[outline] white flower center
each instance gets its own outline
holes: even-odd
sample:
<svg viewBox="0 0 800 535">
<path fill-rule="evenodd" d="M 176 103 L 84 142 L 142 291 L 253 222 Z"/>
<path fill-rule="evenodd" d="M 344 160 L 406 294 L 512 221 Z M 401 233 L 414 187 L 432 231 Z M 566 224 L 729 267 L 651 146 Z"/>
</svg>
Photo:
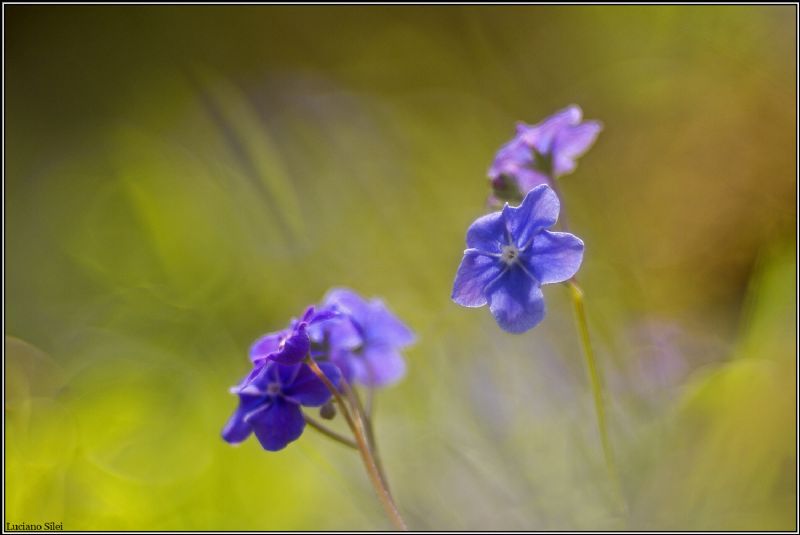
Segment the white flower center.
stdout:
<svg viewBox="0 0 800 535">
<path fill-rule="evenodd" d="M 508 265 L 513 264 L 518 261 L 520 251 L 515 245 L 511 244 L 502 247 L 500 259 L 503 262 Z"/>
</svg>

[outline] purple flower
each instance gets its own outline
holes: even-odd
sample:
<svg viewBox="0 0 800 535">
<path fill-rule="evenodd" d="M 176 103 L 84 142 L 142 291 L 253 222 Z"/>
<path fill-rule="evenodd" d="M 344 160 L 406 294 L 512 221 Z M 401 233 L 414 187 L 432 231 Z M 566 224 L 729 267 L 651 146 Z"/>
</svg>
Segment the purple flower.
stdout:
<svg viewBox="0 0 800 535">
<path fill-rule="evenodd" d="M 324 302 L 325 306 L 336 310 L 341 314 L 337 320 L 315 325 L 311 331 L 312 339 L 326 349 L 329 359 L 339 367 L 347 380 L 357 382 L 370 387 L 384 387 L 399 381 L 405 375 L 405 362 L 399 349 L 414 343 L 415 337 L 411 330 L 389 311 L 382 301 L 375 299 L 367 301 L 350 289 L 332 289 L 327 295 Z"/>
<path fill-rule="evenodd" d="M 528 192 L 519 208 L 506 204 L 502 210 L 479 218 L 468 229 L 466 238 L 467 248 L 457 272 L 451 297 L 456 303 L 466 307 L 479 307 L 487 304 L 500 327 L 508 332 L 521 333 L 537 325 L 545 316 L 545 305 L 540 285 L 560 282 L 570 279 L 578 270 L 582 262 L 584 243 L 573 234 L 547 231 L 557 220 L 560 207 L 558 197 L 548 185 L 541 185 Z"/>
<path fill-rule="evenodd" d="M 531 147 L 527 145 L 522 137 L 518 135 L 503 146 L 497 153 L 488 173 L 492 183 L 493 188 L 501 197 L 505 198 L 504 192 L 511 193 L 515 190 L 522 194 L 541 184 L 547 184 L 549 180 L 545 173 L 535 167 L 534 153 Z M 518 128 L 524 126 L 520 124 Z"/>
<path fill-rule="evenodd" d="M 550 180 L 572 172 L 576 166 L 575 159 L 584 154 L 594 142 L 603 126 L 597 121 L 581 122 L 582 112 L 579 106 L 571 105 L 533 126 L 522 123 L 518 123 L 515 137 L 499 150 L 488 172 L 496 196 L 500 198 L 514 198 L 525 194 L 538 185 L 549 184 Z"/>
<path fill-rule="evenodd" d="M 254 342 L 250 349 L 250 358 L 253 363 L 257 363 L 269 360 L 286 365 L 293 365 L 298 363 L 309 354 L 310 346 L 310 339 L 307 331 L 309 326 L 332 319 L 337 314 L 334 310 L 327 308 L 317 312 L 314 307 L 310 305 L 300 320 L 292 319 L 288 329 L 265 335 Z"/>
<path fill-rule="evenodd" d="M 321 406 L 329 400 L 331 394 L 323 383 L 306 364 L 282 365 L 270 361 L 262 360 L 238 386 L 231 391 L 239 396 L 239 406 L 222 431 L 222 438 L 232 444 L 240 443 L 254 433 L 264 449 L 270 451 L 277 451 L 282 449 L 289 443 L 299 438 L 306 425 L 300 406 L 316 407 Z M 320 368 L 332 383 L 338 386 L 341 372 L 331 363 L 319 363 Z"/>
</svg>

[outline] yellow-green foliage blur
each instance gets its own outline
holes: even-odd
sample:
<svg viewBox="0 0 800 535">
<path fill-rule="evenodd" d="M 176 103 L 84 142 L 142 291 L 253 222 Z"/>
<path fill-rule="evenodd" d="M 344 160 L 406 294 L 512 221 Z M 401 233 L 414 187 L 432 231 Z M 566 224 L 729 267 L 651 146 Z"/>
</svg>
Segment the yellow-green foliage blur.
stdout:
<svg viewBox="0 0 800 535">
<path fill-rule="evenodd" d="M 311 430 L 281 453 L 266 453 L 254 439 L 232 448 L 218 436 L 237 401 L 227 390 L 248 371 L 247 347 L 257 336 L 282 326 L 335 285 L 382 297 L 419 335 L 408 355 L 408 377 L 376 397 L 377 435 L 396 499 L 413 529 L 795 529 L 796 487 L 795 7 L 543 7 L 13 6 L 5 6 L 5 510 L 8 523 L 63 522 L 64 529 L 388 529 L 357 455 Z M 501 332 L 487 310 L 460 308 L 449 297 L 467 226 L 486 210 L 486 168 L 519 119 L 532 123 L 573 102 L 605 126 L 597 142 L 561 184 L 572 231 L 587 243 L 581 280 L 606 391 L 611 438 L 619 468 L 622 503 L 603 464 L 590 389 L 565 287 L 545 287 L 549 315 L 535 330 L 519 336 Z"/>
</svg>

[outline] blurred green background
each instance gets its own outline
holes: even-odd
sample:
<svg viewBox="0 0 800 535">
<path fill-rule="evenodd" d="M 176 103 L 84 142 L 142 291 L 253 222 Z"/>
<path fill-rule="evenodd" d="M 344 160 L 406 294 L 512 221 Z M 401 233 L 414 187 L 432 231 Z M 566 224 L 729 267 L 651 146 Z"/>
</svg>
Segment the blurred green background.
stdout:
<svg viewBox="0 0 800 535">
<path fill-rule="evenodd" d="M 334 285 L 382 297 L 420 336 L 408 354 L 408 377 L 377 399 L 379 441 L 397 501 L 413 529 L 795 529 L 796 487 L 796 42 L 795 7 L 543 7 L 13 6 L 5 6 L 5 254 L 5 359 L 6 521 L 36 523 L 63 521 L 65 529 L 380 529 L 389 528 L 356 455 L 310 430 L 282 453 L 266 454 L 253 439 L 234 449 L 218 435 L 237 402 L 226 390 L 248 371 L 247 347 L 258 335 L 278 328 Z M 469 223 L 485 211 L 487 166 L 518 120 L 535 122 L 572 102 L 606 125 L 596 144 L 562 184 L 572 230 L 587 242 L 582 277 L 592 329 L 608 391 L 611 432 L 628 509 L 620 513 L 602 461 L 587 380 L 565 288 L 547 286 L 548 318 L 521 337 L 502 333 L 486 310 L 462 309 L 448 299 Z"/>
</svg>

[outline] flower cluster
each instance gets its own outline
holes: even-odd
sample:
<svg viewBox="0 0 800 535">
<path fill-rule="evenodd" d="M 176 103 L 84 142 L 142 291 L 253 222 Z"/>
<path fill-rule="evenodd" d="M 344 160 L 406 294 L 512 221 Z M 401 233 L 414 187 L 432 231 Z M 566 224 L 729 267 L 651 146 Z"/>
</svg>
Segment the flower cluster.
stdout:
<svg viewBox="0 0 800 535">
<path fill-rule="evenodd" d="M 358 450 L 380 501 L 397 530 L 407 529 L 389 490 L 385 474 L 377 455 L 370 403 L 362 404 L 356 384 L 369 389 L 391 386 L 405 376 L 406 364 L 401 352 L 415 341 L 414 333 L 378 299 L 367 300 L 347 288 L 334 288 L 327 293 L 320 306 L 309 306 L 299 319 L 293 318 L 285 329 L 261 336 L 250 347 L 251 372 L 230 391 L 239 397 L 239 405 L 221 432 L 224 440 L 232 444 L 241 443 L 254 433 L 264 450 L 279 451 L 301 436 L 307 424 L 335 440 Z M 584 243 L 573 234 L 549 230 L 557 223 L 561 206 L 554 181 L 575 169 L 575 160 L 590 148 L 602 127 L 598 121 L 582 121 L 582 110 L 573 104 L 534 126 L 519 123 L 516 136 L 499 150 L 488 172 L 493 190 L 490 202 L 509 201 L 520 202 L 518 206 L 503 205 L 502 210 L 478 218 L 467 230 L 465 251 L 455 278 L 451 297 L 459 306 L 474 307 L 488 306 L 500 328 L 512 333 L 523 333 L 542 321 L 546 312 L 542 285 L 569 281 L 580 292 L 574 277 L 583 262 Z M 333 396 L 355 440 L 351 440 L 305 414 L 303 407 L 321 407 L 320 415 L 327 420 L 337 415 L 330 400 Z M 601 400 L 590 348 L 586 350 L 596 401 Z M 604 422 L 601 417 L 598 422 L 606 446 Z M 588 336 L 582 338 L 588 348 Z M 575 305 L 580 315 L 583 307 Z"/>
<path fill-rule="evenodd" d="M 576 166 L 575 160 L 589 149 L 603 127 L 598 121 L 582 121 L 582 110 L 576 104 L 559 111 L 536 125 L 518 124 L 515 137 L 498 151 L 487 173 L 493 187 L 493 194 L 489 201 L 493 204 L 502 200 L 517 201 L 536 186 L 544 184 L 552 185 L 552 181 L 561 176 L 573 172 Z"/>
<path fill-rule="evenodd" d="M 522 333 L 536 326 L 545 316 L 545 305 L 541 285 L 570 280 L 582 264 L 584 243 L 572 234 L 547 230 L 559 219 L 560 199 L 552 188 L 557 178 L 574 170 L 576 166 L 575 160 L 592 145 L 602 127 L 598 121 L 582 121 L 582 110 L 573 104 L 535 125 L 518 124 L 516 136 L 499 150 L 488 172 L 493 191 L 489 204 L 496 204 L 501 200 L 522 202 L 517 208 L 506 203 L 502 210 L 479 218 L 468 229 L 466 238 L 467 248 L 457 272 L 451 296 L 456 303 L 466 307 L 480 307 L 488 304 L 491 312 L 500 327 L 508 332 Z"/>
<path fill-rule="evenodd" d="M 264 335 L 251 345 L 250 356 L 253 368 L 246 378 L 230 391 L 239 396 L 239 406 L 221 434 L 228 443 L 240 443 L 253 432 L 264 449 L 276 452 L 301 436 L 306 422 L 301 407 L 318 407 L 326 404 L 333 394 L 304 360 L 313 359 L 332 385 L 339 388 L 344 381 L 361 384 L 371 388 L 387 386 L 400 380 L 405 372 L 405 362 L 399 350 L 415 341 L 413 333 L 377 299 L 367 301 L 351 290 L 340 288 L 329 292 L 320 308 L 308 307 L 300 319 L 292 319 L 286 329 Z"/>
</svg>

